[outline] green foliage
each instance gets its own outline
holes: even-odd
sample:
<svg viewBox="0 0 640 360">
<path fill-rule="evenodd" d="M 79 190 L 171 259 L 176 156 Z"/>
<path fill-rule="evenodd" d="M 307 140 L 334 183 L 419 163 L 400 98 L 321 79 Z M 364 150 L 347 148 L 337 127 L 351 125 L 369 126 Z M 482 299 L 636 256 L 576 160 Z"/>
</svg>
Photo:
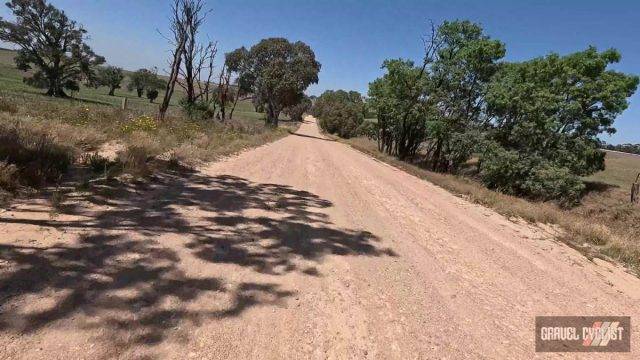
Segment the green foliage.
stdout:
<svg viewBox="0 0 640 360">
<path fill-rule="evenodd" d="M 156 72 L 146 69 L 139 69 L 129 75 L 129 81 L 127 85 L 127 90 L 131 91 L 135 90 L 138 97 L 140 98 L 146 90 L 148 96 L 149 91 L 156 91 L 156 96 L 154 99 L 157 97 L 157 90 L 165 87 L 165 82 L 157 76 Z"/>
<path fill-rule="evenodd" d="M 117 67 L 111 66 L 99 68 L 97 74 L 97 78 L 95 82 L 96 86 L 105 86 L 109 88 L 109 95 L 114 96 L 115 89 L 119 89 L 124 76 L 122 69 Z"/>
<path fill-rule="evenodd" d="M 455 172 L 475 153 L 480 153 L 479 164 L 480 176 L 486 185 L 508 193 L 544 200 L 555 199 L 567 204 L 577 202 L 584 188 L 580 178 L 604 169 L 604 153 L 598 149 L 602 145 L 596 136 L 602 133 L 614 133 L 613 121 L 628 105 L 627 100 L 637 88 L 638 78 L 607 69 L 608 65 L 619 61 L 620 55 L 614 50 L 598 52 L 594 47 L 564 57 L 554 54 L 520 63 L 499 63 L 505 52 L 504 44 L 485 35 L 479 25 L 466 21 L 443 22 L 434 33 L 421 67 L 416 67 L 413 62 L 404 60 L 388 60 L 384 62 L 385 75 L 370 84 L 368 107 L 375 110 L 377 119 L 376 134 L 379 150 L 403 159 L 422 155 L 433 170 Z"/>
<path fill-rule="evenodd" d="M 480 174 L 483 182 L 489 187 L 508 194 L 528 197 L 539 200 L 560 200 L 565 204 L 575 204 L 584 190 L 584 185 L 580 178 L 571 172 L 568 168 L 556 166 L 542 158 L 520 153 L 514 150 L 507 150 L 493 143 L 482 156 L 482 166 Z"/>
<path fill-rule="evenodd" d="M 415 67 L 412 61 L 399 59 L 395 60 L 386 60 L 383 64 L 383 68 L 388 72 L 383 76 L 369 84 L 369 105 L 376 110 L 378 133 L 377 137 L 379 150 L 403 159 L 409 157 L 414 156 L 419 146 L 426 139 L 426 120 L 429 110 L 424 101 L 420 101 L 416 95 L 424 92 L 426 88 L 426 80 L 421 69 Z"/>
<path fill-rule="evenodd" d="M 226 54 L 225 55 L 225 65 L 229 71 L 237 75 L 236 85 L 238 89 L 237 93 L 240 97 L 245 94 L 251 93 L 254 80 L 251 70 L 250 56 L 249 52 L 244 46 Z"/>
<path fill-rule="evenodd" d="M 320 70 L 320 63 L 316 61 L 314 52 L 308 45 L 300 41 L 293 43 L 283 38 L 268 38 L 261 41 L 248 51 L 242 48 L 230 53 L 229 65 L 240 75 L 239 82 L 241 88 L 251 91 L 265 108 L 267 115 L 266 122 L 271 125 L 277 125 L 280 112 L 287 107 L 299 103 L 303 96 L 304 90 L 311 84 L 318 82 L 318 74 Z"/>
<path fill-rule="evenodd" d="M 480 140 L 476 133 L 483 129 L 487 121 L 484 110 L 486 105 L 483 100 L 489 81 L 498 68 L 497 61 L 505 55 L 504 43 L 484 35 L 481 26 L 468 21 L 445 21 L 438 29 L 437 33 L 439 44 L 435 58 L 428 72 L 428 79 L 425 94 L 427 106 L 432 114 L 427 120 L 427 136 L 429 160 L 434 171 L 455 171 L 462 163 L 466 162 L 474 150 L 474 139 Z"/>
<path fill-rule="evenodd" d="M 316 101 L 312 109 L 312 114 L 319 119 L 319 124 L 321 128 L 329 133 L 337 135 L 344 138 L 348 138 L 356 135 L 358 128 L 364 119 L 362 110 L 364 105 L 361 94 L 355 91 L 347 92 L 343 90 L 332 91 L 328 90 L 323 93 Z"/>
<path fill-rule="evenodd" d="M 159 93 L 157 89 L 147 89 L 146 92 L 146 96 L 149 100 L 152 104 L 157 97 L 158 97 Z"/>
<path fill-rule="evenodd" d="M 373 122 L 365 120 L 357 127 L 356 132 L 356 136 L 364 136 L 370 139 L 377 140 L 378 131 L 377 130 L 377 124 Z"/>
<path fill-rule="evenodd" d="M 312 104 L 311 100 L 308 96 L 304 96 L 299 103 L 286 107 L 283 111 L 289 118 L 290 120 L 295 121 L 302 121 L 302 116 L 311 108 Z"/>
<path fill-rule="evenodd" d="M 522 187 L 514 182 L 512 190 L 536 197 L 575 200 L 577 191 L 575 183 L 578 176 L 585 176 L 604 169 L 604 152 L 599 150 L 600 143 L 597 136 L 603 132 L 614 133 L 613 121 L 628 105 L 627 98 L 632 95 L 638 84 L 638 78 L 607 69 L 608 65 L 619 60 L 620 56 L 614 49 L 598 53 L 592 46 L 587 50 L 564 56 L 553 54 L 522 63 L 506 64 L 495 76 L 487 94 L 488 111 L 495 120 L 490 137 L 508 153 L 513 153 L 524 163 L 529 165 L 528 176 L 535 181 L 540 181 L 541 187 L 531 186 Z M 488 171 L 483 168 L 490 163 L 482 159 L 483 173 L 500 173 L 495 169 Z M 483 176 L 484 181 L 490 186 L 494 186 L 494 181 Z M 505 168 L 505 178 L 510 170 Z"/>
<path fill-rule="evenodd" d="M 457 169 L 459 165 L 466 161 L 474 150 L 474 139 L 485 122 L 482 99 L 488 82 L 498 67 L 496 61 L 504 55 L 504 45 L 484 35 L 480 26 L 468 21 L 443 22 L 433 35 L 431 52 L 427 54 L 421 67 L 416 67 L 413 62 L 401 59 L 384 61 L 383 68 L 387 71 L 385 75 L 370 84 L 368 106 L 376 111 L 378 120 L 378 142 L 380 150 L 403 159 L 415 157 L 418 150 L 422 147 L 426 148 L 427 162 L 431 163 L 434 170 L 449 171 Z"/>
<path fill-rule="evenodd" d="M 47 88 L 47 95 L 59 97 L 66 96 L 64 89 L 74 90 L 79 88 L 78 81 L 84 78 L 93 79 L 93 67 L 104 63 L 104 58 L 95 54 L 85 42 L 86 31 L 74 21 L 70 20 L 66 14 L 43 0 L 34 1 L 30 0 L 12 0 L 6 4 L 16 19 L 14 23 L 0 18 L 0 41 L 15 44 L 20 48 L 15 59 L 18 69 L 25 71 L 33 71 L 31 76 L 24 79 L 27 84 L 41 88 Z"/>
<path fill-rule="evenodd" d="M 214 118 L 215 114 L 214 109 L 212 109 L 209 103 L 205 101 L 198 101 L 191 103 L 185 98 L 180 101 L 180 105 L 184 113 L 189 119 L 194 120 L 201 120 L 210 119 Z"/>
</svg>

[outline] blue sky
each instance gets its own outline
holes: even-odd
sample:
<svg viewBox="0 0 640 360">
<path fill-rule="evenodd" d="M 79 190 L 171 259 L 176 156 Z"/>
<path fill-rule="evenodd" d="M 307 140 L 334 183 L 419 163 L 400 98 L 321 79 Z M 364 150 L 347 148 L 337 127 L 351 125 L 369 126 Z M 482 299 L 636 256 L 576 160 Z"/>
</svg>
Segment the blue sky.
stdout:
<svg viewBox="0 0 640 360">
<path fill-rule="evenodd" d="M 468 19 L 482 24 L 487 34 L 506 43 L 508 60 L 517 61 L 543 55 L 552 51 L 564 54 L 583 49 L 591 44 L 601 49 L 615 47 L 622 53 L 622 61 L 613 68 L 624 72 L 640 74 L 640 21 L 640 1 L 622 0 L 597 1 L 591 0 L 522 1 L 492 0 L 479 1 L 351 0 L 299 1 L 289 0 L 207 0 L 207 5 L 213 10 L 202 34 L 218 42 L 222 53 L 243 45 L 250 46 L 265 37 L 281 36 L 306 42 L 313 48 L 322 66 L 319 83 L 308 90 L 309 94 L 318 94 L 327 89 L 349 89 L 365 93 L 369 82 L 381 75 L 380 65 L 384 59 L 401 57 L 417 60 L 421 58 L 421 35 L 427 33 L 428 19 L 437 23 L 449 19 Z M 155 30 L 166 28 L 170 1 L 146 0 L 52 0 L 53 4 L 66 11 L 70 17 L 83 24 L 89 32 L 94 50 L 106 57 L 109 63 L 131 69 L 153 66 L 165 68 L 167 44 Z M 640 143 L 640 91 L 631 98 L 631 106 L 616 122 L 618 133 L 612 137 L 604 136 L 603 140 L 614 143 L 631 142 Z M 0 16 L 8 16 L 7 10 L 2 6 Z"/>
</svg>

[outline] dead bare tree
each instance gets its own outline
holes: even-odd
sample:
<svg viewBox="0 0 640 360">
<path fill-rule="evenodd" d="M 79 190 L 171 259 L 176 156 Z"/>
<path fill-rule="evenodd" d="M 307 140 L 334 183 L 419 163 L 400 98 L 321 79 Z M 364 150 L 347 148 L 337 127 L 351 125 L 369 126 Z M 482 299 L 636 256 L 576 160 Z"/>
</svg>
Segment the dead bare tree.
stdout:
<svg viewBox="0 0 640 360">
<path fill-rule="evenodd" d="M 201 27 L 210 11 L 204 9 L 204 0 L 183 0 L 184 12 L 184 22 L 186 38 L 184 51 L 182 55 L 183 60 L 182 65 L 179 69 L 180 73 L 178 84 L 185 90 L 185 102 L 188 104 L 194 104 L 204 94 L 201 81 L 202 74 L 202 70 L 207 68 L 208 63 L 212 64 L 217 48 L 216 43 L 210 41 L 203 45 L 198 42 L 198 36 Z M 207 76 L 211 76 L 210 72 Z"/>
<path fill-rule="evenodd" d="M 165 36 L 173 48 L 171 57 L 169 61 L 170 69 L 169 75 L 163 99 L 159 107 L 158 120 L 163 121 L 174 91 L 176 82 L 179 76 L 179 72 L 187 38 L 185 24 L 185 5 L 188 0 L 174 0 L 172 7 L 172 13 L 170 29 L 171 36 Z"/>
<path fill-rule="evenodd" d="M 213 100 L 212 92 L 216 89 L 212 88 L 214 84 L 212 80 L 214 76 L 214 61 L 217 54 L 217 43 L 210 41 L 206 46 L 202 47 L 197 57 L 197 65 L 194 70 L 196 74 L 196 81 L 198 88 L 198 92 L 196 95 L 196 100 L 201 100 L 208 104 L 210 104 Z M 206 76 L 203 80 L 203 72 L 207 73 Z"/>
</svg>

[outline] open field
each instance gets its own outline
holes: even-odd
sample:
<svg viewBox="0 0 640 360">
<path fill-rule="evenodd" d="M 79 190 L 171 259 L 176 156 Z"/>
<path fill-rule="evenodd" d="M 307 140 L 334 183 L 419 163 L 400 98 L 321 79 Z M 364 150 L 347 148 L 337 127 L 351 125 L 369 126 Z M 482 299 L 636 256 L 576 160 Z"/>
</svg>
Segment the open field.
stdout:
<svg viewBox="0 0 640 360">
<path fill-rule="evenodd" d="M 640 171 L 640 155 L 631 154 L 611 151 L 607 151 L 606 162 L 606 169 L 588 177 L 587 180 L 600 182 L 616 186 L 628 191 L 632 182 L 633 182 Z"/>
<path fill-rule="evenodd" d="M 97 88 L 82 86 L 79 93 L 73 95 L 75 99 L 81 102 L 115 106 L 120 107 L 123 97 L 128 97 L 128 108 L 138 112 L 149 113 L 157 113 L 158 103 L 162 98 L 164 93 L 162 90 L 154 103 L 150 103 L 146 97 L 138 98 L 135 91 L 130 92 L 125 88 L 129 78 L 125 76 L 120 89 L 116 89 L 115 96 L 108 96 L 108 90 L 104 87 Z M 16 69 L 13 59 L 15 55 L 14 51 L 0 48 L 0 90 L 13 93 L 18 93 L 40 95 L 44 91 L 29 86 L 23 83 L 23 72 Z M 264 118 L 263 114 L 255 112 L 250 101 L 240 101 L 237 106 L 234 114 L 241 118 L 259 120 Z M 176 85 L 176 90 L 170 102 L 170 113 L 174 113 L 179 112 L 178 104 L 183 94 L 182 89 Z M 124 70 L 125 75 L 129 75 L 131 71 Z"/>
</svg>

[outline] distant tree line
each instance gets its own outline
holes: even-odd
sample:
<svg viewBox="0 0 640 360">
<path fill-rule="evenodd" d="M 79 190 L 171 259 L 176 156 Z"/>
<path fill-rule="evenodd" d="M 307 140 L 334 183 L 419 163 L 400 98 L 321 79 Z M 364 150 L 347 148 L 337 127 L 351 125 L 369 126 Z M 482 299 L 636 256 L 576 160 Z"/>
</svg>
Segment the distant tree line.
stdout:
<svg viewBox="0 0 640 360">
<path fill-rule="evenodd" d="M 446 21 L 437 27 L 433 26 L 425 44 L 425 55 L 420 65 L 405 59 L 386 60 L 383 64 L 384 75 L 370 84 L 367 105 L 376 113 L 377 121 L 361 128 L 377 141 L 379 150 L 404 160 L 420 161 L 435 171 L 456 173 L 473 156 L 478 158 L 477 171 L 479 178 L 489 187 L 506 193 L 544 200 L 556 199 L 568 204 L 577 202 L 584 189 L 582 177 L 604 169 L 605 153 L 599 150 L 598 134 L 615 132 L 613 121 L 628 105 L 628 99 L 637 88 L 639 79 L 607 68 L 620 60 L 620 54 L 612 49 L 600 52 L 593 48 L 563 56 L 554 53 L 524 62 L 505 62 L 505 44 L 487 36 L 479 25 L 468 21 Z M 351 136 L 352 123 L 360 121 L 358 115 L 340 111 L 341 116 L 350 116 L 351 120 L 341 120 Z M 338 133 L 342 130 L 328 129 Z"/>
<path fill-rule="evenodd" d="M 640 144 L 617 144 L 619 145 L 608 144 L 604 143 L 603 145 L 602 143 L 602 148 L 604 149 L 622 152 L 640 155 Z"/>
</svg>

